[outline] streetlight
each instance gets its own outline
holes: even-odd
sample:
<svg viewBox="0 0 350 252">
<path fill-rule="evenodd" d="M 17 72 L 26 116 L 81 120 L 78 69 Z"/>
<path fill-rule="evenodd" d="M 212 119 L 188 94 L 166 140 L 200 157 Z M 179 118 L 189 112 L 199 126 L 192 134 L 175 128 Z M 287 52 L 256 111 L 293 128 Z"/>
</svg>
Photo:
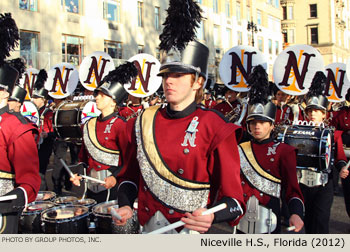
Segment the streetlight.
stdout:
<svg viewBox="0 0 350 252">
<path fill-rule="evenodd" d="M 250 30 L 252 34 L 252 45 L 254 48 L 254 33 L 257 33 L 258 32 L 257 25 L 252 21 L 248 21 L 247 29 L 249 33 Z"/>
</svg>

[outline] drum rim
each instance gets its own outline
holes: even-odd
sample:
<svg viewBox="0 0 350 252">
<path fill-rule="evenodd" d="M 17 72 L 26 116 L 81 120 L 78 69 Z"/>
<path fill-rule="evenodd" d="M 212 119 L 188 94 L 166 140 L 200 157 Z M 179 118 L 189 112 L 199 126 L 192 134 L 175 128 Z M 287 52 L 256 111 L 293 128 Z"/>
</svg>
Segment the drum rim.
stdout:
<svg viewBox="0 0 350 252">
<path fill-rule="evenodd" d="M 57 197 L 54 201 L 55 204 L 58 205 L 72 205 L 79 199 L 75 196 L 60 196 L 62 197 Z M 62 203 L 64 202 L 60 203 L 56 202 L 56 200 L 61 199 L 65 198 L 64 199 L 71 198 L 75 199 L 74 200 L 70 202 Z"/>
<path fill-rule="evenodd" d="M 22 211 L 22 215 L 26 216 L 37 215 L 37 214 L 42 212 L 48 209 L 52 209 L 50 208 L 55 207 L 55 204 L 53 202 L 49 201 L 34 201 L 30 203 L 29 203 L 26 208 Z M 29 207 L 35 204 L 35 203 L 46 204 L 52 204 L 52 206 L 48 208 L 42 210 L 26 211 L 25 210 Z"/>
<path fill-rule="evenodd" d="M 41 193 L 47 194 L 45 193 L 49 194 L 53 194 L 51 195 L 53 196 L 45 200 L 44 199 L 39 201 L 51 201 L 55 200 L 57 195 L 56 194 L 55 192 L 51 191 L 38 191 L 37 195 L 39 195 Z"/>
<path fill-rule="evenodd" d="M 61 205 L 63 206 L 58 206 L 54 207 L 44 210 L 41 214 L 41 220 L 42 222 L 57 223 L 63 223 L 70 222 L 73 220 L 79 220 L 81 219 L 89 216 L 89 211 L 88 207 L 80 205 Z M 50 210 L 54 210 L 66 208 L 72 208 L 74 207 L 78 207 L 85 208 L 86 212 L 83 214 L 76 216 L 71 217 L 69 218 L 53 219 L 49 219 L 45 217 L 44 218 L 44 214 Z"/>
<path fill-rule="evenodd" d="M 91 198 L 88 198 L 84 199 L 78 199 L 75 203 L 78 205 L 85 206 L 89 207 L 94 206 L 97 204 L 97 201 Z M 80 202 L 84 200 L 90 200 L 93 202 L 88 204 L 82 204 L 76 202 Z"/>
<path fill-rule="evenodd" d="M 96 205 L 92 208 L 92 212 L 95 216 L 102 217 L 106 217 L 110 218 L 112 217 L 110 213 L 104 213 L 96 212 L 96 208 L 101 206 L 104 205 L 111 204 L 111 206 L 116 205 L 118 205 L 118 201 L 116 200 L 112 200 L 110 201 L 102 202 Z"/>
</svg>

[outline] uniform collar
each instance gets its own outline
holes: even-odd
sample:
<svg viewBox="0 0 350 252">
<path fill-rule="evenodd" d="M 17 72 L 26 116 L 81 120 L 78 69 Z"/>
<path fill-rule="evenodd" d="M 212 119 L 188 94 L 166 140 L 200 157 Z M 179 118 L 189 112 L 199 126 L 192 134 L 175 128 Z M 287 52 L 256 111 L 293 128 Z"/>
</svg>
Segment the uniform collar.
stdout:
<svg viewBox="0 0 350 252">
<path fill-rule="evenodd" d="M 253 138 L 252 141 L 254 143 L 260 145 L 269 143 L 275 140 L 274 139 L 270 134 L 270 137 L 267 139 L 261 141 L 257 141 L 257 140 Z"/>
<path fill-rule="evenodd" d="M 108 120 L 112 118 L 113 117 L 114 117 L 118 116 L 118 112 L 115 112 L 103 118 L 102 117 L 102 113 L 97 119 L 97 120 L 103 122 Z"/>
<path fill-rule="evenodd" d="M 183 118 L 188 116 L 194 112 L 196 110 L 197 106 L 196 102 L 195 101 L 192 103 L 187 107 L 183 110 L 181 111 L 177 111 L 171 110 L 169 103 L 166 108 L 166 113 L 170 118 L 175 119 Z"/>
<path fill-rule="evenodd" d="M 4 105 L 4 107 L 0 109 L 0 115 L 5 114 L 3 113 L 9 112 L 9 108 L 7 104 L 5 107 Z"/>
</svg>

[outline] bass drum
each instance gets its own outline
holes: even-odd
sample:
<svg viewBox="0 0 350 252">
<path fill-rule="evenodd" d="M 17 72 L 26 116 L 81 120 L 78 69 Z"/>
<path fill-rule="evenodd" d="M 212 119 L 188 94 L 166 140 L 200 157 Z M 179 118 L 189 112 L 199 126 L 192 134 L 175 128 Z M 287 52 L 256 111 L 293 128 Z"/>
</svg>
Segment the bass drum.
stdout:
<svg viewBox="0 0 350 252">
<path fill-rule="evenodd" d="M 293 125 L 291 126 L 285 125 L 276 128 L 277 136 L 277 140 L 283 143 L 288 144 L 298 149 L 297 158 L 297 168 L 302 169 L 307 169 L 319 172 L 325 172 L 330 170 L 334 162 L 334 156 L 333 158 L 334 150 L 334 142 L 333 131 L 330 129 L 316 126 L 300 125 Z"/>
<path fill-rule="evenodd" d="M 59 105 L 54 111 L 53 120 L 53 127 L 57 135 L 62 139 L 66 141 L 76 141 L 80 142 L 82 137 L 81 125 L 85 123 L 90 118 L 99 116 L 101 112 L 97 108 L 95 102 L 91 101 L 62 101 Z"/>
</svg>

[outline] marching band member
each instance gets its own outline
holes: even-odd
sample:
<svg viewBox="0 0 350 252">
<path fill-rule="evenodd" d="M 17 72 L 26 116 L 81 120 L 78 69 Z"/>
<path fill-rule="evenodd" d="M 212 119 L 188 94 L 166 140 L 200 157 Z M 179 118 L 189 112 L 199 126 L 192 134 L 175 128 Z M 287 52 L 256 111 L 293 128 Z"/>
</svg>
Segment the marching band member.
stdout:
<svg viewBox="0 0 350 252">
<path fill-rule="evenodd" d="M 133 63 L 128 62 L 118 67 L 107 75 L 101 83 L 101 85 L 94 90 L 94 94 L 97 108 L 101 111 L 101 115 L 96 118 L 92 118 L 85 123 L 83 127 L 83 141 L 79 156 L 80 161 L 88 165 L 87 170 L 87 175 L 91 177 L 105 181 L 105 185 L 89 181 L 88 180 L 86 196 L 95 200 L 99 203 L 117 199 L 117 179 L 126 163 L 122 157 L 123 152 L 128 151 L 125 147 L 127 143 L 127 139 L 125 133 L 125 119 L 118 114 L 118 104 L 121 104 L 127 96 L 127 93 L 123 86 L 123 84 L 128 82 L 132 78 L 137 76 L 137 70 Z M 76 187 L 80 185 L 81 176 L 76 175 L 71 180 Z"/>
<path fill-rule="evenodd" d="M 290 95 L 288 95 L 282 91 L 281 90 L 277 90 L 275 94 L 276 101 L 276 105 L 277 111 L 276 109 L 275 125 L 282 123 L 283 124 L 292 124 L 294 117 L 292 109 L 287 103 L 289 98 L 290 98 Z"/>
<path fill-rule="evenodd" d="M 212 96 L 209 90 L 205 89 L 204 93 L 204 97 L 203 102 L 205 108 L 209 109 L 214 108 L 216 104 L 215 100 L 213 100 Z"/>
<path fill-rule="evenodd" d="M 39 164 L 37 149 L 34 135 L 38 134 L 37 130 L 32 124 L 28 123 L 20 113 L 14 112 L 10 112 L 8 106 L 8 99 L 18 77 L 18 71 L 3 61 L 5 60 L 0 58 L 0 158 L 0 196 L 13 196 L 15 199 L 1 201 L 0 197 L 0 233 L 8 234 L 13 233 L 18 233 L 18 222 L 23 208 L 29 203 L 35 200 L 40 185 Z M 19 38 L 18 30 L 14 20 L 11 17 L 10 13 L 0 14 L 0 34 L 7 34 L 2 36 L 1 47 L 6 46 L 0 49 L 2 56 L 6 57 L 9 53 L 9 49 L 14 48 Z"/>
<path fill-rule="evenodd" d="M 305 201 L 305 227 L 306 233 L 329 233 L 329 227 L 330 213 L 333 200 L 333 183 L 332 176 L 335 171 L 332 167 L 329 173 L 322 173 L 314 171 L 304 170 L 301 171 L 301 177 L 299 178 L 299 182 Z M 305 112 L 308 120 L 312 122 L 317 126 L 322 126 L 326 118 L 326 113 L 328 101 L 323 93 L 325 89 L 326 81 L 326 77 L 323 72 L 317 72 L 315 75 L 308 93 L 306 97 L 306 103 Z M 343 148 L 343 143 L 341 137 L 341 131 L 335 131 L 334 135 L 335 151 L 334 155 L 335 159 L 335 168 L 340 172 L 340 176 L 344 178 L 348 171 L 344 169 L 347 161 Z M 306 181 L 313 177 L 314 179 L 312 183 L 306 182 Z"/>
<path fill-rule="evenodd" d="M 144 108 L 142 104 L 141 103 L 142 99 L 129 94 L 128 96 L 128 100 L 126 106 L 120 108 L 119 113 L 120 116 L 125 118 L 126 120 L 130 120 L 129 119 L 137 116 L 142 112 Z"/>
<path fill-rule="evenodd" d="M 22 106 L 26 96 L 27 92 L 25 89 L 17 85 L 16 85 L 13 90 L 11 95 L 8 100 L 9 111 L 10 110 L 11 112 L 11 110 L 15 112 L 20 112 L 21 106 Z"/>
<path fill-rule="evenodd" d="M 283 143 L 279 143 L 274 140 L 272 133 L 276 112 L 276 106 L 269 99 L 269 85 L 265 69 L 260 64 L 254 68 L 253 72 L 248 80 L 250 86 L 248 115 L 246 120 L 248 132 L 252 135 L 253 139 L 249 141 L 240 144 L 239 149 L 241 164 L 241 176 L 244 195 L 244 199 L 246 203 L 247 209 L 245 216 L 241 219 L 237 227 L 238 230 L 244 233 L 280 233 L 280 198 L 284 196 L 290 212 L 289 225 L 295 227 L 295 232 L 299 232 L 303 226 L 303 209 L 304 211 L 303 198 L 298 183 L 296 173 L 296 148 Z M 285 195 L 280 194 L 282 189 L 285 191 Z"/>
<path fill-rule="evenodd" d="M 163 77 L 163 88 L 168 104 L 164 109 L 154 105 L 143 112 L 138 118 L 127 122 L 130 127 L 135 130 L 131 141 L 137 144 L 137 154 L 138 164 L 128 167 L 118 190 L 118 199 L 120 207 L 117 211 L 123 218 L 115 222 L 122 226 L 132 215 L 132 208 L 134 200 L 138 196 L 138 218 L 146 233 L 161 227 L 156 224 L 172 223 L 181 219 L 185 224 L 185 228 L 203 233 L 207 231 L 213 223 L 226 221 L 235 224 L 245 211 L 239 176 L 239 161 L 236 136 L 239 140 L 240 128 L 234 124 L 228 123 L 215 111 L 201 108 L 200 103 L 206 74 L 209 51 L 206 46 L 196 41 L 191 41 L 182 52 L 182 60 L 166 63 L 161 66 L 159 75 Z M 213 214 L 200 216 L 207 207 L 226 202 L 228 207 L 220 212 Z"/>
<path fill-rule="evenodd" d="M 343 106 L 338 112 L 332 121 L 332 126 L 333 126 L 338 130 L 342 132 L 341 136 L 343 144 L 347 147 L 349 147 L 350 145 L 350 108 L 347 106 Z M 341 180 L 345 205 L 348 216 L 350 217 L 350 181 L 349 170 L 347 169 L 342 169 L 340 172 L 339 176 L 341 177 Z M 350 102 L 350 90 L 349 88 L 345 97 L 346 101 Z"/>
<path fill-rule="evenodd" d="M 238 115 L 238 118 L 242 110 L 242 106 L 238 98 L 237 99 L 238 92 L 225 87 L 222 92 L 224 94 L 225 100 L 212 108 L 220 112 L 226 117 L 232 115 L 230 116 Z"/>
<path fill-rule="evenodd" d="M 47 190 L 47 187 L 45 177 L 46 172 L 53 149 L 54 141 L 56 136 L 54 132 L 52 124 L 53 112 L 47 105 L 47 101 L 49 97 L 48 90 L 44 86 L 45 82 L 47 79 L 47 73 L 45 69 L 41 69 L 38 74 L 37 78 L 35 82 L 31 101 L 34 103 L 38 110 L 40 118 L 40 125 L 39 130 L 40 136 L 38 153 L 39 153 L 40 170 L 40 174 L 42 181 L 40 190 Z"/>
</svg>

